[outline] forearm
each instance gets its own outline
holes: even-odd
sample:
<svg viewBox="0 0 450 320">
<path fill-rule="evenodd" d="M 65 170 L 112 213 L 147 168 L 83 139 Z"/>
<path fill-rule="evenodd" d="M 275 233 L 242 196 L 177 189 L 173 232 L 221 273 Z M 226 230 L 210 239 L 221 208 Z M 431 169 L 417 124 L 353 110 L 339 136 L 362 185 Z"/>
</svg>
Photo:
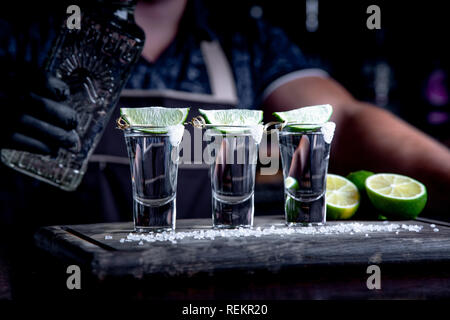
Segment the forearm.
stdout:
<svg viewBox="0 0 450 320">
<path fill-rule="evenodd" d="M 371 105 L 355 101 L 356 106 L 351 108 L 351 112 L 340 121 L 333 144 L 332 154 L 335 158 L 333 164 L 338 171 L 345 171 L 357 169 L 370 169 L 380 172 L 400 172 L 415 177 L 424 181 L 442 181 L 447 183 L 446 187 L 450 186 L 450 151 L 444 146 L 388 112 L 384 110 Z"/>
<path fill-rule="evenodd" d="M 382 109 L 366 104 L 355 102 L 359 104 L 357 108 L 352 108 L 353 112 L 340 122 L 336 134 L 336 138 L 333 143 L 332 150 L 330 171 L 346 174 L 351 171 L 362 169 L 370 170 L 376 172 L 390 172 L 404 174 L 412 177 L 422 182 L 427 186 L 429 195 L 428 210 L 445 214 L 450 208 L 450 198 L 448 194 L 450 186 L 450 152 L 448 148 L 422 133 L 405 122 Z"/>
</svg>

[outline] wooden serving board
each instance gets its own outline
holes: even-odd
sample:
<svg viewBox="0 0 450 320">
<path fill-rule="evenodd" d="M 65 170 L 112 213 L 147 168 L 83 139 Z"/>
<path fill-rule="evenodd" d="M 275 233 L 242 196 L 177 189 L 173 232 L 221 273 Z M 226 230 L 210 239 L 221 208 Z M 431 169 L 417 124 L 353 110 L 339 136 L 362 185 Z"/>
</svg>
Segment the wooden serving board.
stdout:
<svg viewBox="0 0 450 320">
<path fill-rule="evenodd" d="M 112 223 L 81 225 L 55 226 L 41 228 L 35 236 L 36 245 L 41 249 L 60 259 L 73 262 L 88 268 L 90 273 L 99 279 L 109 276 L 132 276 L 137 279 L 146 276 L 190 276 L 200 273 L 206 273 L 210 275 L 231 271 L 254 271 L 263 270 L 276 273 L 283 268 L 306 268 L 346 266 L 367 266 L 371 264 L 401 264 L 409 267 L 426 264 L 450 264 L 450 227 L 444 223 L 435 227 L 440 230 L 436 233 L 429 223 L 417 221 L 395 221 L 391 223 L 424 226 L 420 232 L 401 231 L 397 234 L 393 232 L 376 232 L 347 234 L 323 234 L 307 235 L 303 234 L 279 235 L 266 235 L 259 237 L 245 237 L 233 238 L 217 237 L 213 240 L 185 238 L 174 243 L 168 242 L 144 242 L 143 246 L 135 242 L 120 242 L 120 238 L 125 238 L 132 230 L 132 223 Z M 187 219 L 177 221 L 177 232 L 191 230 L 206 230 L 211 228 L 211 219 Z M 255 227 L 269 227 L 274 224 L 277 228 L 284 228 L 282 218 L 278 216 L 255 217 Z M 330 222 L 326 225 L 353 223 L 354 221 Z M 379 221 L 361 221 L 362 224 L 383 224 Z M 104 238 L 112 235 L 112 239 Z"/>
</svg>

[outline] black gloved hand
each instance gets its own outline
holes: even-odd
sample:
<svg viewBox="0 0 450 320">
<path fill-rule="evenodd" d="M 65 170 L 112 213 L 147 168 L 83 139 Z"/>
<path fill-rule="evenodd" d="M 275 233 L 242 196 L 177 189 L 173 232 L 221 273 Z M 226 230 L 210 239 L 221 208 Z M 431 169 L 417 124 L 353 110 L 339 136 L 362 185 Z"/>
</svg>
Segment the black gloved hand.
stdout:
<svg viewBox="0 0 450 320">
<path fill-rule="evenodd" d="M 13 70 L 10 65 L 6 77 L 0 78 L 0 111 L 2 120 L 0 124 L 0 148 L 20 150 L 43 154 L 55 154 L 59 148 L 78 149 L 80 144 L 78 135 L 75 131 L 77 124 L 76 112 L 64 103 L 69 94 L 69 87 L 62 81 L 54 77 L 50 77 L 42 72 L 24 65 L 18 70 Z"/>
</svg>

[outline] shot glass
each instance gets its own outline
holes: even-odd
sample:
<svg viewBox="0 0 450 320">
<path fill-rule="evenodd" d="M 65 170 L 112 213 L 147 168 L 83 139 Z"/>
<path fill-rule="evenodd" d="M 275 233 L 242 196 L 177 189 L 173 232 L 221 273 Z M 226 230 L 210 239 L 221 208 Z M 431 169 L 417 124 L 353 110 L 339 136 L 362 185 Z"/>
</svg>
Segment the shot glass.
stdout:
<svg viewBox="0 0 450 320">
<path fill-rule="evenodd" d="M 326 223 L 326 204 L 325 200 L 327 172 L 330 152 L 330 146 L 335 127 L 334 123 L 330 122 L 317 128 L 305 129 L 300 130 L 294 126 L 277 126 L 284 181 L 285 209 L 285 220 L 288 225 L 314 225 Z"/>
<path fill-rule="evenodd" d="M 262 126 L 258 125 L 254 127 L 234 127 L 230 128 L 222 127 L 218 129 L 208 129 L 205 133 L 205 140 L 210 143 L 207 145 L 208 155 L 205 159 L 209 159 L 211 184 L 212 190 L 212 220 L 213 228 L 219 229 L 224 228 L 249 227 L 253 227 L 254 211 L 254 197 L 255 175 L 256 170 L 258 146 L 261 140 L 262 132 Z"/>
<path fill-rule="evenodd" d="M 126 142 L 130 163 L 133 198 L 133 216 L 135 231 L 139 232 L 154 231 L 167 231 L 174 230 L 176 226 L 176 201 L 177 179 L 179 155 L 179 147 L 183 133 L 184 128 L 183 124 L 178 126 L 147 130 L 140 128 L 138 130 L 131 128 L 123 130 Z"/>
</svg>

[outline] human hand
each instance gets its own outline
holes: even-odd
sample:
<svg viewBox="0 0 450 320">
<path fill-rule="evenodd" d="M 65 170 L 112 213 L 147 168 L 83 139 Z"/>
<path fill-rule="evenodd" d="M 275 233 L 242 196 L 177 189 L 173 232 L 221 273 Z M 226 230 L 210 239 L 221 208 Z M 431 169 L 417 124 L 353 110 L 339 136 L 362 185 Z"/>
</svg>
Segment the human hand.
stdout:
<svg viewBox="0 0 450 320">
<path fill-rule="evenodd" d="M 78 134 L 74 131 L 77 125 L 76 112 L 63 102 L 69 97 L 69 88 L 66 83 L 41 71 L 32 69 L 24 66 L 17 72 L 11 72 L 0 80 L 0 108 L 3 120 L 0 126 L 1 141 L 0 148 L 8 148 L 42 154 L 56 154 L 59 148 L 78 150 L 80 145 Z"/>
</svg>

